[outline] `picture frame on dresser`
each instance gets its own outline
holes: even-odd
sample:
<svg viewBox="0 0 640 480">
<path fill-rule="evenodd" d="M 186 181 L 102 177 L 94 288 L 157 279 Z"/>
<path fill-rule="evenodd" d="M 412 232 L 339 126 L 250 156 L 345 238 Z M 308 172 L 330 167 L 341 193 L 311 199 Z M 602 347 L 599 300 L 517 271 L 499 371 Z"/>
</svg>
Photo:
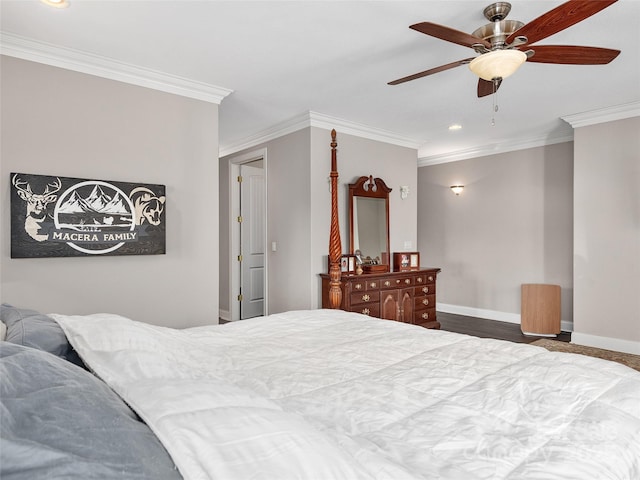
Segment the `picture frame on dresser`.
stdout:
<svg viewBox="0 0 640 480">
<path fill-rule="evenodd" d="M 393 252 L 393 271 L 399 272 L 408 271 L 413 271 L 420 270 L 420 252 Z"/>
<path fill-rule="evenodd" d="M 340 266 L 341 268 L 341 273 L 345 273 L 350 274 L 355 273 L 356 265 L 356 255 L 346 254 L 341 256 Z"/>
</svg>

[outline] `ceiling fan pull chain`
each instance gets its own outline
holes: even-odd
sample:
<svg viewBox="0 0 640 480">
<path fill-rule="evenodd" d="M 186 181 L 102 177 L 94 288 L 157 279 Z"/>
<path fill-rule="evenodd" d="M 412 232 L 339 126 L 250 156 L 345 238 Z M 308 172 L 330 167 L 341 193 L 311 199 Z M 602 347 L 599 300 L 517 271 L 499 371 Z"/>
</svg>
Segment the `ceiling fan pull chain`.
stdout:
<svg viewBox="0 0 640 480">
<path fill-rule="evenodd" d="M 499 111 L 497 96 L 498 84 L 499 80 L 496 78 L 492 80 L 493 86 L 493 93 L 492 97 L 493 101 L 493 110 L 491 124 L 493 126 L 495 126 L 495 113 Z"/>
</svg>

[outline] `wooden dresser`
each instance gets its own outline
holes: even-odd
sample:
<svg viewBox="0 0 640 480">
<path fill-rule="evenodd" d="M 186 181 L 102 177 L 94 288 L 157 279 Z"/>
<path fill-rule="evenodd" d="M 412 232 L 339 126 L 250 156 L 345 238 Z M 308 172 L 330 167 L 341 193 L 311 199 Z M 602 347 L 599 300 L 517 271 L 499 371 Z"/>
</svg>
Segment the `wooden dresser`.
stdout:
<svg viewBox="0 0 640 480">
<path fill-rule="evenodd" d="M 381 318 L 415 324 L 430 328 L 440 328 L 440 324 L 436 318 L 436 278 L 440 268 L 426 268 L 414 271 L 377 273 L 369 273 L 360 275 L 344 274 L 341 278 L 342 300 L 341 309 Z M 321 274 L 322 280 L 322 308 L 328 308 L 329 274 Z"/>
</svg>

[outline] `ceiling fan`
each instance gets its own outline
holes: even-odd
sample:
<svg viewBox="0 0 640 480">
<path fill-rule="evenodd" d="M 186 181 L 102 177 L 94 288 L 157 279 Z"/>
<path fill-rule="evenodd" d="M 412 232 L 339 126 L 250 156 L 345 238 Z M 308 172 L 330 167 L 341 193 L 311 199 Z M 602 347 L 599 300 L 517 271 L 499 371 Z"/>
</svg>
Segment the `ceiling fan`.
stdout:
<svg viewBox="0 0 640 480">
<path fill-rule="evenodd" d="M 447 41 L 471 48 L 479 55 L 436 67 L 389 82 L 388 85 L 396 85 L 454 68 L 469 63 L 469 68 L 480 77 L 477 90 L 478 97 L 482 97 L 495 93 L 499 87 L 503 79 L 515 72 L 525 61 L 541 63 L 585 65 L 607 64 L 617 57 L 621 50 L 594 47 L 559 45 L 550 45 L 540 46 L 532 44 L 561 31 L 591 16 L 616 2 L 618 0 L 569 0 L 526 24 L 516 20 L 505 20 L 511 9 L 511 4 L 507 2 L 496 2 L 485 8 L 483 14 L 491 22 L 475 30 L 471 35 L 448 27 L 428 22 L 422 22 L 409 26 L 414 30 Z"/>
</svg>

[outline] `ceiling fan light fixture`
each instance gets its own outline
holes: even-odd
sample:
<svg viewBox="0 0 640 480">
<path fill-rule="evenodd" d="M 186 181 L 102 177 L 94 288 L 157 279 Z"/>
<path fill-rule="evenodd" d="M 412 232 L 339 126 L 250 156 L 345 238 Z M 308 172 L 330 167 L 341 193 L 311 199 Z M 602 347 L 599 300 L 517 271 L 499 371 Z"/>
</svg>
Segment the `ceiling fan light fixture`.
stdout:
<svg viewBox="0 0 640 480">
<path fill-rule="evenodd" d="M 506 49 L 504 50 L 495 50 L 481 55 L 473 59 L 469 64 L 470 70 L 479 77 L 485 80 L 491 81 L 496 78 L 505 78 L 515 73 L 518 69 L 527 59 L 527 55 L 523 51 L 512 49 Z"/>
</svg>

